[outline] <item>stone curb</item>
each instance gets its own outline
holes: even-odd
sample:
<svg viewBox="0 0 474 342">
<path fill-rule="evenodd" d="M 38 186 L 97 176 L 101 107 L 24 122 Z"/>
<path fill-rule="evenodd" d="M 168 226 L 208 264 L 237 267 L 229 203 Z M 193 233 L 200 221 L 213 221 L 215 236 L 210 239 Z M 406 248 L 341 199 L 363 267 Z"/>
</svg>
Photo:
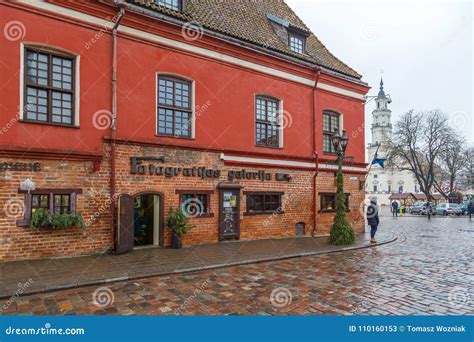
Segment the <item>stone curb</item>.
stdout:
<svg viewBox="0 0 474 342">
<path fill-rule="evenodd" d="M 1 295 L 0 299 L 7 299 L 13 296 L 22 297 L 37 294 L 48 293 L 58 291 L 91 286 L 110 284 L 119 282 L 144 279 L 168 275 L 186 273 L 190 273 L 220 268 L 257 263 L 269 262 L 273 261 L 304 257 L 343 252 L 374 247 L 390 243 L 395 241 L 399 238 L 393 234 L 386 239 L 373 244 L 369 244 L 360 246 L 349 247 L 345 247 L 335 250 L 298 253 L 273 257 L 266 257 L 241 261 L 231 262 L 223 264 L 216 264 L 186 269 L 180 269 L 172 271 L 157 272 L 132 275 L 114 278 L 81 282 L 77 283 L 58 285 L 41 290 L 26 291 L 18 295 L 14 293 L 10 295 Z"/>
</svg>

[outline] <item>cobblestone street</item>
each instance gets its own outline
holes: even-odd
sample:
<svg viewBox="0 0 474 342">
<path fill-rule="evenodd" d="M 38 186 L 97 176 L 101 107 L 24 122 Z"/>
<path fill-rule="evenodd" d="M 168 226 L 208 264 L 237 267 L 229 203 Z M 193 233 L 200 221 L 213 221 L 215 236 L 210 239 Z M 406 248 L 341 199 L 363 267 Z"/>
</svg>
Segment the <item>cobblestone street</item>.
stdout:
<svg viewBox="0 0 474 342">
<path fill-rule="evenodd" d="M 395 218 L 383 216 L 380 229 L 393 231 L 398 237 L 397 241 L 372 248 L 315 256 L 237 266 L 185 274 L 157 277 L 141 280 L 115 283 L 101 287 L 93 286 L 2 300 L 3 314 L 80 315 L 90 314 L 99 315 L 219 315 L 223 314 L 290 315 L 312 314 L 321 315 L 399 315 L 432 314 L 437 315 L 474 314 L 474 223 L 467 218 L 435 217 L 429 221 L 424 217 L 411 217 Z"/>
</svg>

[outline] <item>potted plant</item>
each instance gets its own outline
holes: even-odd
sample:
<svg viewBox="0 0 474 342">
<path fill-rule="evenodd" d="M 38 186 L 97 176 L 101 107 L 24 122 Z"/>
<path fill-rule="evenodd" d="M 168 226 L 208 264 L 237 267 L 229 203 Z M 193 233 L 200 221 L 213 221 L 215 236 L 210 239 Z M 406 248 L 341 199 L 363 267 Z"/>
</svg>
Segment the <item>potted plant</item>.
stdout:
<svg viewBox="0 0 474 342">
<path fill-rule="evenodd" d="M 31 219 L 30 227 L 35 230 L 42 228 L 57 230 L 67 229 L 67 228 L 79 226 L 83 229 L 85 226 L 81 214 L 51 214 L 49 210 L 42 208 L 37 208 L 33 213 Z"/>
<path fill-rule="evenodd" d="M 169 208 L 168 216 L 165 221 L 166 226 L 170 229 L 171 233 L 171 247 L 177 249 L 181 248 L 182 244 L 181 237 L 189 231 L 193 227 L 189 223 L 189 219 L 184 213 L 181 209 L 177 209 Z"/>
</svg>

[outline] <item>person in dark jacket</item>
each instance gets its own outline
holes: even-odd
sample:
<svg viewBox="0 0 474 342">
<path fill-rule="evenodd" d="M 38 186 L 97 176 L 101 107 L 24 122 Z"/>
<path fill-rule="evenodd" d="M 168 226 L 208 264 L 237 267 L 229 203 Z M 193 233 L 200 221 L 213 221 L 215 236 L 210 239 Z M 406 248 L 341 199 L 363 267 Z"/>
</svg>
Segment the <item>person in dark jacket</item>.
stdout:
<svg viewBox="0 0 474 342">
<path fill-rule="evenodd" d="M 392 212 L 392 213 L 394 217 L 398 217 L 398 202 L 395 200 L 393 200 L 391 204 Z"/>
<path fill-rule="evenodd" d="M 368 223 L 368 224 L 371 228 L 371 243 L 376 243 L 375 236 L 380 220 L 379 219 L 378 207 L 377 204 L 376 199 L 371 199 L 370 204 L 367 208 L 366 215 Z"/>
<path fill-rule="evenodd" d="M 474 205 L 472 201 L 473 200 L 471 200 L 468 205 L 468 207 L 469 219 L 472 220 L 472 214 L 474 214 Z"/>
</svg>

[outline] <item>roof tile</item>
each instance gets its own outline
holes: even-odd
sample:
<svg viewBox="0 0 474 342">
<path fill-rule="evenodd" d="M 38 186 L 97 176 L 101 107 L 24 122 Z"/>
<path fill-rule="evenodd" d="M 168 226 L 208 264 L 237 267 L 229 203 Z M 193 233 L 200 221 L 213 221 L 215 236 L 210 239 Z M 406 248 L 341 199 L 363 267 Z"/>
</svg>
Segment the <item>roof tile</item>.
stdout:
<svg viewBox="0 0 474 342">
<path fill-rule="evenodd" d="M 129 0 L 127 1 L 185 21 L 194 21 L 207 29 L 225 34 L 289 56 L 324 67 L 354 78 L 360 79 L 361 75 L 334 56 L 321 42 L 287 4 L 282 0 L 186 0 L 185 13 L 178 12 L 156 4 L 153 0 Z M 306 54 L 300 54 L 290 50 L 283 34 L 276 32 L 277 26 L 267 18 L 267 14 L 271 14 L 289 22 L 291 28 L 295 28 L 309 34 L 306 40 Z"/>
</svg>

